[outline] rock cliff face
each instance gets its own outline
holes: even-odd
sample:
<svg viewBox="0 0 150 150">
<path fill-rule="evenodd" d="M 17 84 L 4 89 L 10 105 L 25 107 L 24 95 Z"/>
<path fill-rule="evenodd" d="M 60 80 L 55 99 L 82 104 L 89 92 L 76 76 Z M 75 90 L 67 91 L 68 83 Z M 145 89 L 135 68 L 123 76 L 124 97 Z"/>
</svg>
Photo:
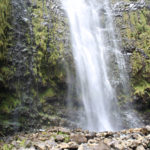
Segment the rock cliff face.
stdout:
<svg viewBox="0 0 150 150">
<path fill-rule="evenodd" d="M 115 13 L 116 19 L 117 28 L 120 29 L 121 36 L 122 40 L 122 50 L 127 56 L 126 55 L 128 66 L 128 71 L 130 76 L 132 91 L 132 98 L 133 102 L 136 102 L 137 104 L 138 109 L 143 110 L 147 109 L 147 111 L 149 111 L 150 101 L 150 90 L 149 92 L 150 86 L 150 55 L 150 35 L 149 37 L 150 31 L 150 5 L 149 1 L 144 0 L 146 1 L 119 1 L 115 3 L 113 8 Z"/>
<path fill-rule="evenodd" d="M 66 103 L 65 99 L 67 91 L 66 78 L 66 66 L 70 65 L 73 69 L 73 63 L 70 49 L 70 38 L 68 26 L 68 22 L 61 5 L 60 0 L 13 0 L 4 0 L 0 5 L 0 9 L 2 13 L 0 13 L 0 127 L 3 133 L 14 130 L 14 131 L 32 128 L 38 128 L 44 125 L 67 125 L 71 124 L 66 118 L 68 117 L 68 113 L 66 109 Z M 132 98 L 139 102 L 138 103 L 143 104 L 142 107 L 149 109 L 150 107 L 150 12 L 150 5 L 148 1 L 133 1 L 117 0 L 113 2 L 112 8 L 114 11 L 117 29 L 120 29 L 121 37 L 123 42 L 122 46 L 122 50 L 127 56 L 128 68 L 130 75 L 133 92 L 132 93 Z"/>
<path fill-rule="evenodd" d="M 150 38 L 149 34 L 150 28 L 150 15 L 149 17 L 150 7 L 149 9 L 150 4 L 148 0 L 142 1 L 123 0 L 121 1 L 115 1 L 113 5 L 112 6 L 114 12 L 116 24 L 116 28 L 119 29 L 119 30 L 121 37 L 120 37 L 122 41 L 122 51 L 125 55 L 127 66 L 128 73 L 130 77 L 131 93 L 131 100 L 126 97 L 125 95 L 121 95 L 119 98 L 123 104 L 122 106 L 124 107 L 124 102 L 129 101 L 130 105 L 134 106 L 136 110 L 138 110 L 139 115 L 143 116 L 143 119 L 140 120 L 144 122 L 144 124 L 149 124 L 149 119 L 147 119 L 150 114 L 150 99 L 149 92 L 150 86 L 149 81 L 150 67 L 150 42 L 149 44 Z"/>
<path fill-rule="evenodd" d="M 64 98 L 66 95 L 66 91 L 67 87 L 65 82 L 66 78 L 65 67 L 70 54 L 69 49 L 70 49 L 69 34 L 67 21 L 61 8 L 60 1 L 42 0 L 44 1 L 38 0 L 37 1 L 31 0 L 5 0 L 0 6 L 2 9 L 1 19 L 0 32 L 2 38 L 0 42 L 0 59 L 1 63 L 0 68 L 0 80 L 1 84 L 0 89 L 0 127 L 5 130 L 18 130 L 36 126 L 37 127 L 41 124 L 50 125 L 57 124 L 58 126 L 63 115 L 65 115 L 63 110 L 65 103 Z M 41 118 L 39 122 L 39 118 Z"/>
</svg>

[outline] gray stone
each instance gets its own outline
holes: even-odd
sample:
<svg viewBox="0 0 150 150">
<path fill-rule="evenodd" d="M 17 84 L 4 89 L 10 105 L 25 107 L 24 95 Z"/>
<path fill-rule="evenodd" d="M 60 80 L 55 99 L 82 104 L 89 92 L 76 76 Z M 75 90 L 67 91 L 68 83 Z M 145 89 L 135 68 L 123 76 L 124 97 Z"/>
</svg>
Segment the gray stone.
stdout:
<svg viewBox="0 0 150 150">
<path fill-rule="evenodd" d="M 59 131 L 64 132 L 62 133 L 70 134 L 70 130 L 66 128 L 59 128 Z"/>
<path fill-rule="evenodd" d="M 91 139 L 95 137 L 96 137 L 96 133 L 94 132 L 89 132 L 91 133 L 87 133 L 86 136 L 87 139 Z"/>
<path fill-rule="evenodd" d="M 110 150 L 110 147 L 109 147 L 103 143 L 98 143 L 100 144 L 83 144 L 79 146 L 78 150 Z"/>
<path fill-rule="evenodd" d="M 68 144 L 70 149 L 77 149 L 79 145 L 75 142 L 69 142 Z"/>
<path fill-rule="evenodd" d="M 45 143 L 41 142 L 36 142 L 38 143 L 34 143 L 35 150 L 36 149 L 41 150 L 45 150 L 46 146 L 45 147 Z"/>
<path fill-rule="evenodd" d="M 150 132 L 150 126 L 146 126 L 147 131 Z"/>
<path fill-rule="evenodd" d="M 84 135 L 80 134 L 73 134 L 70 136 L 70 140 L 75 142 L 79 144 L 84 143 L 88 142 L 87 141 L 87 139 Z"/>
<path fill-rule="evenodd" d="M 141 145 L 137 147 L 136 150 L 144 150 L 146 149 L 142 146 L 144 145 Z"/>
<path fill-rule="evenodd" d="M 58 141 L 63 142 L 65 138 L 64 139 L 64 135 L 57 135 L 55 139 L 56 142 L 60 142 Z"/>
</svg>

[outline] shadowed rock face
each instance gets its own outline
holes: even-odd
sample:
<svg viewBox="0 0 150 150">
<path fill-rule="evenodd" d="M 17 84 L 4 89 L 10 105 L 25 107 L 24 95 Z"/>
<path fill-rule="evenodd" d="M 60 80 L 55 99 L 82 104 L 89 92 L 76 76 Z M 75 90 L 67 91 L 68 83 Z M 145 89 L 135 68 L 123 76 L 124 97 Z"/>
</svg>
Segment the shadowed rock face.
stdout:
<svg viewBox="0 0 150 150">
<path fill-rule="evenodd" d="M 49 149 L 54 150 L 65 150 L 63 149 L 72 150 L 117 150 L 122 150 L 126 149 L 133 150 L 133 149 L 140 150 L 149 149 L 150 147 L 150 126 L 147 126 L 143 128 L 138 128 L 120 131 L 118 132 L 108 132 L 110 131 L 98 133 L 86 131 L 79 129 L 70 130 L 66 128 L 58 127 L 49 128 L 45 130 L 40 130 L 36 132 L 27 134 L 19 134 L 16 136 L 8 137 L 4 139 L 4 142 L 0 142 L 0 148 L 4 148 L 23 149 L 30 149 L 34 150 L 36 149 L 45 150 Z"/>
<path fill-rule="evenodd" d="M 150 89 L 149 82 L 150 84 L 148 75 L 150 71 L 148 68 L 149 68 L 149 60 L 150 56 L 149 49 L 149 35 L 150 31 L 149 24 L 150 19 L 149 18 L 149 1 L 145 0 L 146 1 L 117 1 L 117 3 L 113 5 L 114 13 L 115 11 L 114 15 L 117 14 L 115 19 L 117 28 L 121 34 L 122 44 L 122 50 L 126 57 L 127 70 L 130 76 L 131 90 L 132 90 L 131 95 L 131 102 L 129 102 L 129 105 L 135 107 L 135 110 L 138 110 L 138 115 L 140 115 L 144 118 L 140 120 L 145 124 L 149 124 L 149 119 L 143 119 L 146 118 L 149 114 L 149 110 L 150 106 L 149 101 L 150 97 L 149 96 L 149 87 Z M 126 97 L 122 98 L 124 97 L 120 98 L 123 100 Z M 124 103 L 122 106 L 125 107 Z"/>
<path fill-rule="evenodd" d="M 122 0 L 123 1 L 119 0 L 121 1 L 116 2 L 113 8 L 115 12 L 118 12 L 116 13 L 121 12 L 127 12 L 139 10 L 144 8 L 148 6 L 148 4 L 146 4 L 145 0 L 133 2 L 133 1 L 126 2 Z"/>
<path fill-rule="evenodd" d="M 119 12 L 120 16 L 116 17 L 116 21 L 118 29 L 120 29 L 121 34 L 123 51 L 127 54 L 126 61 L 128 65 L 128 71 L 130 75 L 130 78 L 133 91 L 132 94 L 132 98 L 137 105 L 137 107 L 140 111 L 145 110 L 149 111 L 149 106 L 150 106 L 149 102 L 150 98 L 149 96 L 150 80 L 149 75 L 150 71 L 149 66 L 150 55 L 149 51 L 150 47 L 149 38 L 150 30 L 149 26 L 150 24 L 149 5 L 149 1 L 145 0 L 146 1 L 132 1 L 126 2 L 124 1 L 118 2 L 114 5 L 114 9 L 116 13 Z"/>
<path fill-rule="evenodd" d="M 9 32 L 9 36 L 11 36 L 10 45 L 6 48 L 7 53 L 3 62 L 7 68 L 1 67 L 0 70 L 4 69 L 9 73 L 2 73 L 5 83 L 2 87 L 0 93 L 1 100 L 0 117 L 0 127 L 6 131 L 6 135 L 10 131 L 14 130 L 15 131 L 34 127 L 38 127 L 43 124 L 44 125 L 51 123 L 51 125 L 55 124 L 59 125 L 66 121 L 60 121 L 62 116 L 65 116 L 64 111 L 64 107 L 65 103 L 64 98 L 66 94 L 65 71 L 64 65 L 65 63 L 64 59 L 68 59 L 69 53 L 69 37 L 68 27 L 59 1 L 54 2 L 49 0 L 39 1 L 31 1 L 29 0 L 25 1 L 21 0 L 17 1 L 16 0 L 12 0 L 11 3 L 12 8 L 9 21 L 11 25 L 11 28 Z M 41 119 L 39 122 L 39 117 Z"/>
</svg>

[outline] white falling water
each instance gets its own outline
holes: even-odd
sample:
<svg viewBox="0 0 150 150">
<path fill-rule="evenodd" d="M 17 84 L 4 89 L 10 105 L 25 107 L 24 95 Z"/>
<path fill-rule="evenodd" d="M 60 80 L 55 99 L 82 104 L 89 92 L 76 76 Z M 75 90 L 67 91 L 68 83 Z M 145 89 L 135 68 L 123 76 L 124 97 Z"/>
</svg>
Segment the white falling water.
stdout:
<svg viewBox="0 0 150 150">
<path fill-rule="evenodd" d="M 85 119 L 82 123 L 82 127 L 91 130 L 95 131 L 112 130 L 117 130 L 119 125 L 117 117 L 118 116 L 117 103 L 115 91 L 112 86 L 114 78 L 113 68 L 111 62 L 112 59 L 114 64 L 116 64 L 118 72 L 120 72 L 119 77 L 123 84 L 125 81 L 123 70 L 125 66 L 124 60 L 122 55 L 119 50 L 115 34 L 113 25 L 113 21 L 110 7 L 109 0 L 63 0 L 63 5 L 68 17 L 70 25 L 71 36 L 72 40 L 72 48 L 75 65 L 77 80 L 78 98 L 82 101 L 85 117 Z"/>
</svg>

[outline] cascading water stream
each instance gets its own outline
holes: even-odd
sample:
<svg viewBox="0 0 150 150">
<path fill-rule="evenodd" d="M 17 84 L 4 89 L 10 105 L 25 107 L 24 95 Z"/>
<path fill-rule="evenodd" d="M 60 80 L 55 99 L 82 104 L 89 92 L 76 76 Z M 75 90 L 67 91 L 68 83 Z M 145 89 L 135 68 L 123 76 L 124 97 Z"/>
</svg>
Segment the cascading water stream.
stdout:
<svg viewBox="0 0 150 150">
<path fill-rule="evenodd" d="M 121 53 L 118 49 L 118 47 L 113 25 L 113 21 L 111 11 L 109 4 L 109 0 L 64 0 L 63 3 L 64 8 L 67 13 L 69 19 L 71 35 L 72 39 L 72 51 L 74 59 L 77 79 L 77 88 L 78 98 L 82 100 L 85 115 L 85 119 L 82 123 L 82 127 L 87 129 L 96 131 L 111 130 L 115 130 L 119 128 L 118 118 L 117 101 L 115 91 L 112 86 L 111 80 L 113 80 L 109 73 L 113 72 L 110 66 L 112 57 L 115 62 L 116 60 L 116 65 L 120 73 L 118 76 L 124 83 L 125 81 L 124 74 L 123 70 L 125 65 L 123 57 Z"/>
</svg>

